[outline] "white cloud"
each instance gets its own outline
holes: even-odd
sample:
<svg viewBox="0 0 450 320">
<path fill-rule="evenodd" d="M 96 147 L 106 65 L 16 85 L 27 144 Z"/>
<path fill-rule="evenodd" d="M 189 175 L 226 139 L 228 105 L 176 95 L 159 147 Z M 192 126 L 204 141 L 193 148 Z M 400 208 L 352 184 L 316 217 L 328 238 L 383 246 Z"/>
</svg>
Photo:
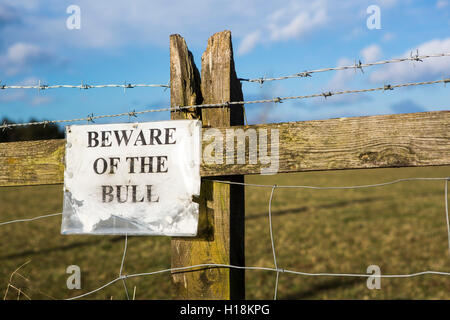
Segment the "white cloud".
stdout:
<svg viewBox="0 0 450 320">
<path fill-rule="evenodd" d="M 262 33 L 258 30 L 249 34 L 243 38 L 238 49 L 238 53 L 239 55 L 243 55 L 251 51 L 255 46 L 260 39 Z"/>
<path fill-rule="evenodd" d="M 27 96 L 24 90 L 13 90 L 15 91 L 10 90 L 9 92 L 0 94 L 0 102 L 11 103 L 9 102 L 21 101 L 25 100 L 26 96 Z"/>
<path fill-rule="evenodd" d="M 37 62 L 42 62 L 46 61 L 51 58 L 50 54 L 36 45 L 28 43 L 22 42 L 17 42 L 7 48 L 6 52 L 0 57 L 0 65 L 5 71 L 6 75 L 15 75 L 24 71 L 28 69 L 31 64 Z"/>
<path fill-rule="evenodd" d="M 380 59 L 382 55 L 382 51 L 380 47 L 376 44 L 372 44 L 372 45 L 366 47 L 361 50 L 361 55 L 363 59 L 364 62 L 373 62 Z"/>
<path fill-rule="evenodd" d="M 431 80 L 449 76 L 450 64 L 450 57 L 441 57 L 437 58 L 431 58 L 423 60 L 423 62 L 405 62 L 386 65 L 374 71 L 370 76 L 370 81 L 378 83 L 388 81 L 394 81 L 398 82 L 424 80 Z M 450 38 L 446 38 L 444 39 L 435 39 L 421 44 L 417 47 L 419 55 L 423 55 L 437 53 L 450 53 Z M 416 54 L 416 49 L 411 49 L 404 53 L 401 57 L 410 57 L 411 53 Z"/>
<path fill-rule="evenodd" d="M 344 89 L 347 87 L 348 82 L 349 82 L 353 79 L 355 75 L 355 71 L 351 69 L 346 70 L 336 71 L 334 75 L 327 86 L 329 90 L 334 91 Z M 355 62 L 347 58 L 342 58 L 338 60 L 337 66 L 345 66 L 354 65 Z"/>
<path fill-rule="evenodd" d="M 294 39 L 299 37 L 316 28 L 324 25 L 327 20 L 326 6 L 324 1 L 318 1 L 320 2 L 315 2 L 310 5 L 299 5 L 296 3 L 291 3 L 290 7 L 279 9 L 270 17 L 268 25 L 269 34 L 269 38 L 274 41 Z"/>
<path fill-rule="evenodd" d="M 390 32 L 386 33 L 385 33 L 382 38 L 382 39 L 384 42 L 388 42 L 394 39 L 395 38 L 395 34 Z"/>
<path fill-rule="evenodd" d="M 386 8 L 396 6 L 398 4 L 398 0 L 378 0 L 378 2 L 382 7 Z"/>
<path fill-rule="evenodd" d="M 36 95 L 38 96 L 34 96 L 31 100 L 30 103 L 34 106 L 46 104 L 53 102 L 53 98 L 48 96 L 40 95 Z"/>
<path fill-rule="evenodd" d="M 241 42 L 238 51 L 241 55 L 249 52 L 259 43 L 267 43 L 291 40 L 301 38 L 319 28 L 326 26 L 328 19 L 326 1 L 308 2 L 292 2 L 288 5 L 285 5 L 271 13 L 263 20 L 268 22 L 256 31 L 245 36 Z M 260 36 L 264 33 L 264 37 Z"/>
<path fill-rule="evenodd" d="M 29 43 L 18 42 L 8 48 L 6 56 L 6 59 L 11 63 L 22 65 L 27 63 L 27 61 L 39 58 L 44 52 L 37 46 Z"/>
<path fill-rule="evenodd" d="M 36 1 L 18 0 L 1 0 L 16 12 L 20 12 L 21 23 L 13 26 L 9 25 L 9 31 L 6 35 L 7 43 L 16 39 L 26 42 L 38 43 L 56 52 L 56 48 L 95 48 L 106 49 L 126 45 L 149 45 L 167 46 L 169 34 L 180 33 L 189 41 L 191 46 L 204 44 L 206 39 L 213 33 L 226 29 L 232 30 L 233 36 L 242 41 L 238 52 L 242 54 L 248 53 L 258 44 L 269 44 L 300 39 L 323 29 L 344 28 L 350 30 L 358 26 L 364 31 L 366 15 L 365 8 L 376 0 L 350 0 L 338 4 L 330 0 L 278 0 L 262 2 L 258 0 L 215 0 L 198 0 L 193 3 L 177 1 L 151 1 L 145 0 L 123 1 L 100 1 L 78 0 L 76 4 L 81 8 L 81 30 L 67 30 L 66 25 L 68 2 L 57 0 Z M 384 7 L 391 7 L 399 1 L 392 0 L 377 0 Z"/>
</svg>

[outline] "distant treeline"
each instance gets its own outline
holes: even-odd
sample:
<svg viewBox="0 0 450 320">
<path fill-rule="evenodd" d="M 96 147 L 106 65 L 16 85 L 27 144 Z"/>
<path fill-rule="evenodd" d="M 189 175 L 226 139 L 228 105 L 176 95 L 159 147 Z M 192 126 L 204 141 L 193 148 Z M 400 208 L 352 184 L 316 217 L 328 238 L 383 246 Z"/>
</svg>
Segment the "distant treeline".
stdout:
<svg viewBox="0 0 450 320">
<path fill-rule="evenodd" d="M 0 142 L 6 142 L 21 141 L 34 140 L 57 139 L 64 138 L 64 130 L 55 124 L 48 124 L 44 126 L 42 125 L 32 125 L 21 127 L 17 127 L 7 128 L 0 131 Z M 4 123 L 9 123 L 7 124 L 15 123 L 7 118 L 3 118 L 0 123 L 0 125 Z M 37 122 L 37 120 L 32 118 L 29 122 Z"/>
</svg>

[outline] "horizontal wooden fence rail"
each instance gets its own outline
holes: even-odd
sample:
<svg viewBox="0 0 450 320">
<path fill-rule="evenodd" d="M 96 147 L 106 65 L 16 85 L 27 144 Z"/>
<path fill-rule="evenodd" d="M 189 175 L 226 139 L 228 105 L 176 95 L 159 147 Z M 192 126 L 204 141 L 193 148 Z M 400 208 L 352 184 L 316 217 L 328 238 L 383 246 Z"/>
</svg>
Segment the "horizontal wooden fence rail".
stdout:
<svg viewBox="0 0 450 320">
<path fill-rule="evenodd" d="M 251 129 L 260 138 L 266 131 L 269 135 L 267 148 L 269 156 L 274 147 L 279 149 L 279 166 L 277 172 L 294 172 L 322 170 L 393 167 L 430 166 L 450 165 L 450 111 L 437 111 L 417 113 L 360 117 L 244 126 L 234 126 L 230 129 L 241 129 L 248 134 Z M 4 143 L 0 143 L 0 186 L 11 186 L 53 184 L 63 183 L 65 139 Z M 225 148 L 226 132 L 229 128 L 217 128 L 216 132 L 223 136 L 224 144 L 222 164 L 201 164 L 201 177 L 247 174 L 260 174 L 262 169 L 270 164 L 261 164 L 259 158 L 256 164 L 248 164 L 248 140 L 246 144 L 246 164 L 236 164 L 236 152 L 234 156 L 234 164 L 227 163 Z M 279 136 L 279 146 L 270 146 L 271 136 L 276 128 Z M 203 148 L 212 143 L 209 141 L 204 141 Z M 233 145 L 236 151 L 237 143 Z M 204 128 L 204 132 L 210 128 Z"/>
</svg>

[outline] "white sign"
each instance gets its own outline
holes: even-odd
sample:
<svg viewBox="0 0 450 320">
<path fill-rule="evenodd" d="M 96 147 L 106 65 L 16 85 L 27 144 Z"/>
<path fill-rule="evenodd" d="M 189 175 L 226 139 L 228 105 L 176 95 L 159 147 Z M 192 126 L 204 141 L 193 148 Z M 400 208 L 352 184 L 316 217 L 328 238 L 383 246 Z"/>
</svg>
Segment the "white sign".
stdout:
<svg viewBox="0 0 450 320">
<path fill-rule="evenodd" d="M 200 194 L 201 122 L 197 120 L 174 120 L 157 122 L 66 126 L 66 146 L 64 182 L 64 204 L 61 234 L 124 234 L 147 235 L 192 236 L 197 234 L 198 214 L 198 204 L 192 201 L 192 196 Z"/>
</svg>

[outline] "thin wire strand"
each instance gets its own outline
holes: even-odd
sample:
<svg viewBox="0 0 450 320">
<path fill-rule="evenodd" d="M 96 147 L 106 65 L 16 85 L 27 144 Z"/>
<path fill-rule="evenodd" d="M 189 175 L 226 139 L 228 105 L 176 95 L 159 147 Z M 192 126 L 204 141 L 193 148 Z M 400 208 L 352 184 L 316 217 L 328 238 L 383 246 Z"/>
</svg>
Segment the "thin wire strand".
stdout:
<svg viewBox="0 0 450 320">
<path fill-rule="evenodd" d="M 447 178 L 445 181 L 445 202 L 446 220 L 447 227 L 448 239 L 449 256 L 450 258 L 450 226 L 448 204 L 448 182 L 450 179 L 450 178 Z"/>
<path fill-rule="evenodd" d="M 250 79 L 246 78 L 239 78 L 240 81 L 262 83 L 269 81 L 285 80 L 286 79 L 311 77 L 311 74 L 332 71 L 341 71 L 351 69 L 358 70 L 363 70 L 363 68 L 372 66 L 410 61 L 416 61 L 423 62 L 422 60 L 431 58 L 444 57 L 450 56 L 450 53 L 439 53 L 424 55 L 420 55 L 416 54 L 409 57 L 377 61 L 378 62 L 361 63 L 361 61 L 352 65 L 325 68 L 309 70 L 285 76 L 268 78 L 264 77 Z M 98 88 L 121 88 L 126 89 L 140 87 L 155 87 L 170 88 L 170 84 L 136 84 L 132 83 L 116 84 L 107 84 L 91 85 L 83 83 L 83 82 L 79 85 L 56 84 L 54 85 L 41 84 L 40 80 L 38 85 L 10 85 L 0 84 L 0 90 L 13 89 L 34 89 L 41 90 L 65 88 L 85 89 Z"/>
<path fill-rule="evenodd" d="M 127 235 L 126 233 L 125 238 L 124 249 L 121 264 L 119 273 L 119 277 L 120 279 L 121 277 L 124 288 L 126 294 L 127 300 L 131 300 L 130 299 L 127 286 L 126 283 L 126 277 L 123 277 L 122 274 L 125 260 L 126 256 L 127 248 Z"/>
<path fill-rule="evenodd" d="M 380 87 L 367 89 L 351 90 L 332 92 L 331 91 L 308 95 L 282 97 L 278 97 L 271 99 L 244 101 L 235 101 L 218 103 L 187 106 L 178 106 L 129 112 L 96 116 L 92 114 L 86 117 L 82 118 L 63 120 L 50 120 L 34 122 L 20 123 L 4 123 L 0 125 L 0 129 L 4 130 L 10 128 L 27 126 L 32 125 L 44 125 L 60 123 L 68 123 L 85 121 L 89 122 L 93 122 L 98 119 L 119 117 L 128 116 L 132 116 L 136 117 L 137 115 L 156 112 L 181 111 L 196 108 L 215 108 L 247 104 L 276 103 L 281 103 L 286 100 L 291 100 L 306 99 L 318 97 L 322 97 L 327 98 L 331 96 L 336 95 L 359 93 L 393 90 L 395 88 L 415 86 L 436 84 L 439 83 L 450 83 L 450 78 L 438 80 L 408 83 L 393 85 L 387 85 Z"/>
<path fill-rule="evenodd" d="M 21 219 L 9 221 L 4 222 L 0 223 L 0 227 L 1 226 L 14 223 L 22 222 L 26 222 L 33 221 L 45 218 L 62 215 L 62 213 L 56 213 L 52 214 L 44 215 L 32 218 L 25 219 Z"/>
<path fill-rule="evenodd" d="M 265 82 L 283 80 L 297 78 L 302 78 L 311 77 L 312 74 L 317 73 L 332 71 L 339 71 L 352 69 L 356 70 L 358 69 L 363 70 L 363 68 L 373 66 L 386 64 L 403 62 L 408 61 L 418 61 L 422 62 L 423 59 L 433 58 L 440 57 L 446 57 L 450 56 L 450 53 L 437 53 L 439 54 L 419 55 L 412 55 L 406 58 L 400 58 L 380 61 L 368 63 L 363 63 L 359 62 L 352 65 L 325 68 L 305 71 L 285 76 L 276 77 L 270 78 L 263 77 L 250 79 L 243 78 L 239 78 L 239 80 L 247 82 L 252 82 L 262 84 Z"/>
<path fill-rule="evenodd" d="M 272 251 L 273 254 L 274 266 L 276 270 L 278 268 L 274 241 L 273 233 L 272 220 L 271 207 L 272 209 L 272 202 L 275 188 L 278 186 L 274 185 L 273 185 L 270 197 L 269 204 L 269 227 L 271 243 Z"/>
<path fill-rule="evenodd" d="M 271 214 L 272 202 L 274 193 L 276 186 L 277 185 L 273 185 L 269 201 L 268 215 L 269 221 L 269 228 L 271 243 L 274 265 L 275 269 L 278 270 L 277 260 L 275 247 L 274 240 L 272 222 L 272 212 Z M 274 300 L 278 299 L 277 298 L 278 283 L 279 277 L 279 272 L 277 272 L 276 277 L 274 296 Z"/>
<path fill-rule="evenodd" d="M 318 186 L 296 185 L 277 185 L 276 188 L 295 188 L 314 189 L 323 190 L 344 189 L 348 189 L 369 188 L 376 187 L 385 186 L 402 182 L 413 181 L 441 181 L 445 180 L 446 181 L 450 178 L 446 177 L 428 178 L 430 177 L 414 177 L 410 178 L 404 178 L 386 182 L 382 183 L 365 185 L 345 186 L 320 187 Z M 241 185 L 253 187 L 273 188 L 273 185 L 259 184 L 244 183 L 228 181 L 209 179 L 204 179 L 211 181 L 219 183 L 228 184 Z"/>
<path fill-rule="evenodd" d="M 297 186 L 287 186 L 271 185 L 253 184 L 232 182 L 228 181 L 212 180 L 211 181 L 228 184 L 235 184 L 256 187 L 268 187 L 272 188 L 269 203 L 269 226 L 272 250 L 274 261 L 274 267 L 240 266 L 224 264 L 201 264 L 183 267 L 164 269 L 152 272 L 127 275 L 123 275 L 123 271 L 127 249 L 127 234 L 125 238 L 124 250 L 119 273 L 119 277 L 107 283 L 96 289 L 81 295 L 67 299 L 72 300 L 82 298 L 97 292 L 122 279 L 128 300 L 129 296 L 125 281 L 128 278 L 153 275 L 170 272 L 193 270 L 201 268 L 230 268 L 246 270 L 254 270 L 271 271 L 276 273 L 276 279 L 274 297 L 276 300 L 277 294 L 279 277 L 280 273 L 288 273 L 297 275 L 310 276 L 350 277 L 369 277 L 373 275 L 369 274 L 349 273 L 313 273 L 291 270 L 280 269 L 277 262 L 272 223 L 272 205 L 275 188 L 300 188 L 319 189 L 323 190 L 330 189 L 342 189 L 365 188 L 384 186 L 401 182 L 422 180 L 427 181 L 434 181 L 445 180 L 445 205 L 449 247 L 450 253 L 450 228 L 448 208 L 448 185 L 449 177 L 443 178 L 432 178 L 417 177 L 413 178 L 405 178 L 377 184 L 336 187 Z M 382 274 L 378 277 L 385 278 L 404 278 L 415 277 L 425 275 L 435 275 L 450 276 L 450 272 L 427 270 L 418 272 L 405 274 Z M 58 213 L 26 219 L 21 219 L 0 223 L 2 225 L 18 222 L 23 222 L 32 221 L 43 218 L 61 215 L 61 213 Z"/>
<path fill-rule="evenodd" d="M 320 277 L 324 276 L 331 277 L 360 277 L 365 278 L 374 276 L 371 274 L 333 273 L 310 273 L 283 269 L 283 270 L 267 267 L 246 267 L 234 265 L 222 264 L 212 264 L 201 264 L 175 268 L 170 268 L 146 273 L 132 274 L 125 276 L 127 278 L 156 275 L 157 274 L 181 271 L 197 271 L 201 268 L 225 268 L 251 270 L 257 270 L 287 273 L 306 276 L 313 276 Z M 425 275 L 435 275 L 450 276 L 450 272 L 446 272 L 429 270 L 414 273 L 404 274 L 381 274 L 376 276 L 383 278 L 407 278 Z M 122 278 L 117 278 L 96 289 L 81 295 L 67 299 L 68 300 L 73 300 L 85 297 L 99 291 L 120 280 Z"/>
</svg>

